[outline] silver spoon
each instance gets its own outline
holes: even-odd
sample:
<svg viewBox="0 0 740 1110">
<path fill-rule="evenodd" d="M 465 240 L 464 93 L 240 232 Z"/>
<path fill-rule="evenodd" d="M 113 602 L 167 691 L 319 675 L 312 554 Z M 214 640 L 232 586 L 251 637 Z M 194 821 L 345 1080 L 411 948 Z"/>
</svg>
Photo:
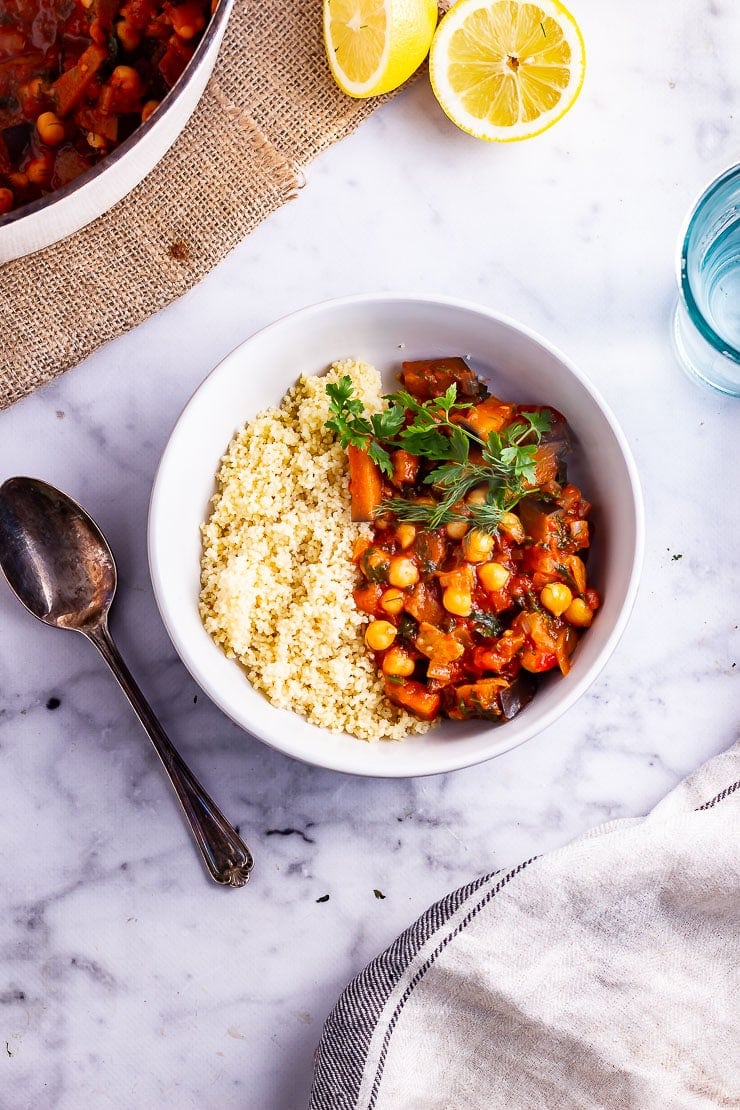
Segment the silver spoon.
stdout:
<svg viewBox="0 0 740 1110">
<path fill-rule="evenodd" d="M 107 616 L 115 592 L 117 580 L 115 562 L 105 538 L 93 520 L 73 499 L 43 481 L 26 477 L 12 477 L 0 485 L 0 565 L 12 590 L 30 613 L 49 626 L 79 631 L 94 643 L 110 667 L 149 736 L 177 794 L 190 827 L 213 879 L 222 884 L 244 886 L 254 864 L 250 851 L 195 778 L 172 745 L 125 664 L 108 631 Z"/>
</svg>

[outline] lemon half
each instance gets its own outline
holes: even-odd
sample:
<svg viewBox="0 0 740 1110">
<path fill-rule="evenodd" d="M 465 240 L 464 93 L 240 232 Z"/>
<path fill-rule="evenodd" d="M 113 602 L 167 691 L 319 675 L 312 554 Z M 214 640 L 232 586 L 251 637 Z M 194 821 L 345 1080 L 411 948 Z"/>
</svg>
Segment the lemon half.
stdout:
<svg viewBox="0 0 740 1110">
<path fill-rule="evenodd" d="M 464 131 L 479 138 L 495 141 L 521 140 L 545 131 L 566 113 L 580 94 L 585 70 L 585 47 L 577 22 L 559 0 L 538 0 L 532 3 L 515 0 L 459 0 L 443 18 L 435 34 L 430 53 L 430 77 L 434 93 L 447 116 Z"/>
<path fill-rule="evenodd" d="M 355 98 L 364 98 L 395 90 L 414 73 L 428 53 L 437 21 L 437 0 L 323 0 L 323 23 L 326 54 L 335 81 L 344 92 Z"/>
</svg>

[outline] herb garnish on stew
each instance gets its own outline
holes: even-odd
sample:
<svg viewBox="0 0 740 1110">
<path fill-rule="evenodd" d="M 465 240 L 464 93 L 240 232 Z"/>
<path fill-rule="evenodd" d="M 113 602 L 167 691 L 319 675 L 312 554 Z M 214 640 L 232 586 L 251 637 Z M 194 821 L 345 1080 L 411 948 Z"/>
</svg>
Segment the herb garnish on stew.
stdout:
<svg viewBox="0 0 740 1110">
<path fill-rule="evenodd" d="M 503 513 L 512 509 L 522 497 L 532 493 L 537 485 L 537 451 L 543 432 L 550 430 L 551 418 L 547 410 L 524 411 L 518 419 L 500 431 L 490 430 L 484 438 L 454 417 L 471 409 L 470 401 L 457 401 L 457 385 L 453 382 L 442 396 L 420 402 L 404 389 L 386 396 L 387 408 L 381 413 L 366 415 L 362 402 L 355 398 L 351 378 L 345 376 L 336 383 L 326 385 L 332 416 L 326 425 L 336 433 L 343 447 L 353 446 L 366 452 L 386 476 L 394 474 L 390 451 L 398 447 L 419 458 L 441 463 L 425 475 L 424 484 L 435 486 L 442 494 L 433 505 L 393 497 L 385 501 L 382 506 L 400 520 L 418 522 L 433 528 L 456 521 L 473 521 L 476 527 L 487 532 L 496 531 Z M 485 487 L 485 499 L 464 512 L 455 507 L 473 488 Z M 481 461 L 475 461 L 476 450 Z"/>
</svg>

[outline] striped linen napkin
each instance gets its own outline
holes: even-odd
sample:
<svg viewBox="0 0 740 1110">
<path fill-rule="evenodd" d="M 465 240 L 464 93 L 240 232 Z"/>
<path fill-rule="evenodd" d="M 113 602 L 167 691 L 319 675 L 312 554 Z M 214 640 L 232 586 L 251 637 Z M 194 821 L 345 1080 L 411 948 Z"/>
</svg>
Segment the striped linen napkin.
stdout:
<svg viewBox="0 0 740 1110">
<path fill-rule="evenodd" d="M 351 982 L 327 1019 L 316 1060 L 310 1110 L 466 1110 L 582 1108 L 586 1110 L 676 1110 L 740 1106 L 737 987 L 740 866 L 738 847 L 740 744 L 687 778 L 645 818 L 618 820 L 602 826 L 557 851 L 481 878 L 438 902 Z"/>
</svg>

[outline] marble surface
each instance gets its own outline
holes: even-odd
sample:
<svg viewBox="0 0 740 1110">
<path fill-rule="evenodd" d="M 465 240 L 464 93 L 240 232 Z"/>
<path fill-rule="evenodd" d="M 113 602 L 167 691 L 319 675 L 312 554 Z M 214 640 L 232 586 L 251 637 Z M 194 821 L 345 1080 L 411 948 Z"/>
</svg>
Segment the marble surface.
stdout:
<svg viewBox="0 0 740 1110">
<path fill-rule="evenodd" d="M 87 642 L 33 622 L 0 582 L 0 892 L 0 1108 L 14 1110 L 179 1107 L 294 1110 L 307 1104 L 313 1052 L 325 1017 L 344 984 L 436 898 L 479 874 L 552 848 L 608 818 L 642 814 L 691 769 L 732 743 L 738 732 L 737 436 L 740 404 L 697 387 L 677 367 L 669 340 L 676 239 L 687 208 L 704 183 L 737 157 L 740 33 L 735 0 L 627 0 L 620 5 L 577 0 L 589 54 L 586 85 L 577 107 L 550 132 L 528 143 L 499 148 L 471 140 L 444 120 L 423 77 L 310 167 L 307 187 L 185 298 L 0 416 L 0 480 L 15 473 L 43 477 L 79 498 L 108 534 L 119 564 L 120 585 L 111 625 L 123 652 L 184 757 L 246 837 L 258 861 L 251 883 L 244 890 L 218 889 L 205 877 L 155 757 L 108 672 Z M 589 694 L 559 722 L 527 745 L 484 765 L 446 776 L 397 782 L 348 778 L 292 762 L 236 729 L 199 691 L 174 653 L 155 608 L 146 562 L 146 508 L 158 458 L 184 401 L 221 357 L 255 330 L 293 309 L 333 295 L 385 289 L 458 295 L 509 313 L 555 342 L 590 375 L 614 409 L 632 445 L 644 484 L 648 545 L 641 590 L 627 633 Z"/>
</svg>

